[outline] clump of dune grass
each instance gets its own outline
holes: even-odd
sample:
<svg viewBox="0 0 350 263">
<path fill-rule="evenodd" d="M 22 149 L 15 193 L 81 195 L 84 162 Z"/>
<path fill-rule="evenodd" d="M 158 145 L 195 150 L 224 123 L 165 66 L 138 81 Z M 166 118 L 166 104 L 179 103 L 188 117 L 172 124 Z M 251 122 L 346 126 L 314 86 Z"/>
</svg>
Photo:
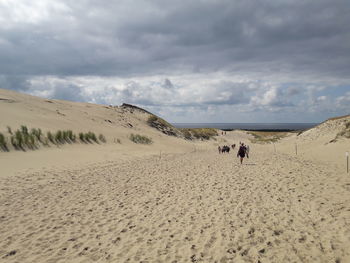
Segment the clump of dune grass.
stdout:
<svg viewBox="0 0 350 263">
<path fill-rule="evenodd" d="M 41 129 L 33 128 L 29 131 L 28 127 L 22 124 L 21 127 L 13 132 L 11 128 L 7 126 L 8 132 L 12 135 L 8 138 L 13 148 L 17 150 L 36 149 L 41 145 L 48 146 L 51 144 L 59 145 L 69 143 L 77 143 L 77 137 L 72 130 L 59 130 L 55 132 L 47 131 L 45 136 Z M 90 131 L 86 133 L 79 133 L 79 137 L 80 141 L 87 143 L 93 143 L 106 142 L 104 135 L 100 134 L 98 138 L 93 132 Z M 0 133 L 0 150 L 9 151 L 9 149 L 7 146 L 7 140 L 4 134 Z"/>
<path fill-rule="evenodd" d="M 85 140 L 84 133 L 80 132 L 79 135 L 79 137 L 80 141 L 85 142 Z"/>
<path fill-rule="evenodd" d="M 70 130 L 59 130 L 53 135 L 51 134 L 49 138 L 49 139 L 52 143 L 52 138 L 54 142 L 56 144 L 63 144 L 70 143 L 68 144 L 75 143 L 76 141 L 76 135 Z"/>
<path fill-rule="evenodd" d="M 15 149 L 19 149 L 24 150 L 24 148 L 34 149 L 37 147 L 34 135 L 28 132 L 28 128 L 26 126 L 22 125 L 20 129 L 16 130 L 10 139 L 11 141 L 11 143 Z"/>
<path fill-rule="evenodd" d="M 27 126 L 23 125 L 21 125 L 20 131 L 21 131 L 23 135 L 25 135 L 29 134 L 28 131 L 28 130 Z"/>
<path fill-rule="evenodd" d="M 35 137 L 37 141 L 41 142 L 42 133 L 41 129 L 37 129 L 33 128 L 31 130 L 31 134 Z"/>
<path fill-rule="evenodd" d="M 54 138 L 56 143 L 58 144 L 62 144 L 64 143 L 63 136 L 63 132 L 60 130 L 59 130 L 55 133 Z"/>
<path fill-rule="evenodd" d="M 149 137 L 137 134 L 131 134 L 129 138 L 132 142 L 139 144 L 149 144 L 153 143 L 152 138 L 149 138 Z"/>
<path fill-rule="evenodd" d="M 68 130 L 67 132 L 67 136 L 68 138 L 71 142 L 75 142 L 76 140 L 76 136 L 73 132 L 72 130 Z"/>
<path fill-rule="evenodd" d="M 98 143 L 98 141 L 97 137 L 94 132 L 89 131 L 88 133 L 79 133 L 79 138 L 81 142 L 88 143 L 94 143 L 92 142 Z M 102 134 L 101 135 L 104 137 Z"/>
<path fill-rule="evenodd" d="M 0 134 L 0 149 L 3 151 L 8 151 L 7 143 L 6 140 L 5 136 L 1 133 Z"/>
<path fill-rule="evenodd" d="M 54 144 L 55 144 L 55 141 L 54 136 L 49 130 L 47 133 L 47 137 L 48 141 Z"/>
<path fill-rule="evenodd" d="M 91 141 L 98 143 L 97 136 L 95 135 L 96 134 L 90 131 L 89 133 L 88 131 L 88 136 Z"/>
<path fill-rule="evenodd" d="M 11 143 L 15 149 L 23 149 L 24 140 L 23 139 L 22 134 L 20 130 L 16 130 L 18 131 L 15 131 L 14 135 L 11 136 Z"/>
<path fill-rule="evenodd" d="M 103 134 L 99 134 L 98 138 L 100 142 L 101 141 L 102 143 L 106 143 L 106 139 L 104 135 Z"/>
</svg>

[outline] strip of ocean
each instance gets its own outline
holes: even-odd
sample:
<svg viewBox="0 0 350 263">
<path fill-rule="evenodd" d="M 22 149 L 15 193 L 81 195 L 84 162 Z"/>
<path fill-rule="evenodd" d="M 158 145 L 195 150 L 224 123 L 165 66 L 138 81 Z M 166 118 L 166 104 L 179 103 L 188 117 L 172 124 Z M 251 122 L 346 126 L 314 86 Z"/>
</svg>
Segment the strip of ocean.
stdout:
<svg viewBox="0 0 350 263">
<path fill-rule="evenodd" d="M 172 123 L 173 126 L 177 128 L 214 128 L 228 131 L 237 129 L 244 130 L 267 131 L 289 131 L 304 130 L 312 128 L 318 125 L 320 123 Z"/>
</svg>

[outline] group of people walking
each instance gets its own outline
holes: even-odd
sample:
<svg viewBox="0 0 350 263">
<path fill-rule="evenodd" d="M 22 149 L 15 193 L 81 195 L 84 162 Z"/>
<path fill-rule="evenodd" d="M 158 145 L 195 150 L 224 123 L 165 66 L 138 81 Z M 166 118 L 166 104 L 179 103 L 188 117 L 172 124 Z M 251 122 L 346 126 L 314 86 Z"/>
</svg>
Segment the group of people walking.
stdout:
<svg viewBox="0 0 350 263">
<path fill-rule="evenodd" d="M 240 157 L 240 163 L 242 164 L 245 157 L 249 158 L 249 150 L 250 150 L 248 145 L 246 145 L 242 142 L 240 142 L 239 148 L 237 153 L 237 157 Z M 219 154 L 224 153 L 229 153 L 231 148 L 234 150 L 236 146 L 236 144 L 234 144 L 230 147 L 226 145 L 222 146 L 223 147 L 219 146 L 218 147 Z"/>
</svg>

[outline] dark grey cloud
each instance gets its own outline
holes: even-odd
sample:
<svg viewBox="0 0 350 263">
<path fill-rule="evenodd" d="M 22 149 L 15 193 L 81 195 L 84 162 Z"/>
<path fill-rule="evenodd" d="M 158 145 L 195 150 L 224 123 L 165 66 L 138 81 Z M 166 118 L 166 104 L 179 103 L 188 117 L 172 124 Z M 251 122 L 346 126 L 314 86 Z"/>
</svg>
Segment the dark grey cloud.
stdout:
<svg viewBox="0 0 350 263">
<path fill-rule="evenodd" d="M 186 2 L 164 1 L 116 1 L 60 1 L 61 8 L 48 7 L 38 11 L 37 17 L 43 16 L 35 23 L 9 17 L 8 26 L 0 26 L 0 37 L 5 40 L 0 43 L 0 71 L 4 74 L 57 75 L 92 75 L 133 76 L 143 74 L 152 74 L 181 72 L 242 71 L 250 70 L 264 72 L 281 69 L 296 72 L 304 71 L 330 74 L 345 77 L 349 75 L 350 63 L 350 36 L 348 26 L 350 22 L 350 6 L 346 0 L 325 1 L 268 1 L 242 0 L 234 1 L 223 0 L 219 1 L 190 1 Z M 3 12 L 15 10 L 15 0 L 13 6 L 8 6 Z M 260 63 L 264 63 L 264 68 L 259 68 Z"/>
</svg>

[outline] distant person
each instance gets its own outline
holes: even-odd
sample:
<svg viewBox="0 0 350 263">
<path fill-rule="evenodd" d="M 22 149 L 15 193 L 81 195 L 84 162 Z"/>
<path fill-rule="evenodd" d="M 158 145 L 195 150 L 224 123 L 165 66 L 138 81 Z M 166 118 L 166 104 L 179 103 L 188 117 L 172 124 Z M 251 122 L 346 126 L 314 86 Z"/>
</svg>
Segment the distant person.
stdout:
<svg viewBox="0 0 350 263">
<path fill-rule="evenodd" d="M 249 145 L 246 145 L 245 147 L 246 149 L 246 153 L 248 159 L 249 157 L 249 149 L 250 151 Z"/>
<path fill-rule="evenodd" d="M 246 148 L 242 142 L 237 153 L 237 157 L 240 157 L 240 163 L 242 164 L 244 158 L 246 154 Z"/>
<path fill-rule="evenodd" d="M 220 153 L 221 155 L 221 151 L 222 151 L 220 146 L 218 146 L 219 155 Z"/>
</svg>

